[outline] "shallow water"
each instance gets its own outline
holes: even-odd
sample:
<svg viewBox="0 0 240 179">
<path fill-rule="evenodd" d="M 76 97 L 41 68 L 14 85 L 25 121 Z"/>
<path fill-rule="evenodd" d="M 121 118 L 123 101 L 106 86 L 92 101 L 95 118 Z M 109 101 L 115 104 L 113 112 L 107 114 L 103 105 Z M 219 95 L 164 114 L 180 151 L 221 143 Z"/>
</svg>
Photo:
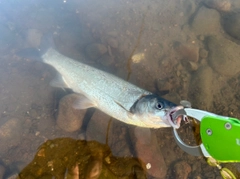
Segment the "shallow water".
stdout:
<svg viewBox="0 0 240 179">
<path fill-rule="evenodd" d="M 22 178 L 149 178 L 176 178 L 217 179 L 221 178 L 219 171 L 216 167 L 209 166 L 204 157 L 194 157 L 181 150 L 175 142 L 171 128 L 156 129 L 149 131 L 125 124 L 113 119 L 97 110 L 77 111 L 69 109 L 71 90 L 65 90 L 51 87 L 49 84 L 56 74 L 52 67 L 34 60 L 21 58 L 15 54 L 20 50 L 39 46 L 44 35 L 54 34 L 54 46 L 60 53 L 77 60 L 81 59 L 85 63 L 113 74 L 149 91 L 156 93 L 177 104 L 183 99 L 191 102 L 193 107 L 213 112 L 222 115 L 240 118 L 239 108 L 240 90 L 240 63 L 239 59 L 240 39 L 240 3 L 236 0 L 209 1 L 199 0 L 167 0 L 157 1 L 131 0 L 79 1 L 75 0 L 57 1 L 38 0 L 32 1 L 0 1 L 0 50 L 1 54 L 0 77 L 0 178 L 16 178 L 19 173 Z M 185 125 L 179 131 L 186 144 L 195 142 L 193 127 Z M 223 164 L 239 177 L 240 169 L 239 164 Z M 99 143 L 87 148 L 93 139 Z M 41 162 L 34 166 L 35 158 L 40 158 Z M 59 112 L 61 107 L 69 112 Z M 46 152 L 51 149 L 56 155 Z M 69 98 L 65 101 L 61 100 L 65 96 Z M 58 118 L 61 113 L 62 119 Z"/>
</svg>

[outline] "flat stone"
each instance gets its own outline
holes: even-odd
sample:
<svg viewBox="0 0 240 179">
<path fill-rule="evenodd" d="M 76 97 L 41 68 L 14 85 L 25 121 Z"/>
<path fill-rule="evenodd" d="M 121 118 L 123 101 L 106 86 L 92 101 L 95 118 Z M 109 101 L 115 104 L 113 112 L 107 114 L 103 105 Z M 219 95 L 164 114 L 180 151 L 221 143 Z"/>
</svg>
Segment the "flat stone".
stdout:
<svg viewBox="0 0 240 179">
<path fill-rule="evenodd" d="M 207 39 L 207 43 L 209 51 L 209 62 L 213 69 L 219 73 L 219 74 L 229 76 L 233 76 L 240 72 L 240 62 L 239 58 L 240 54 L 240 46 L 237 44 L 223 37 L 217 36 L 212 36 Z"/>
</svg>

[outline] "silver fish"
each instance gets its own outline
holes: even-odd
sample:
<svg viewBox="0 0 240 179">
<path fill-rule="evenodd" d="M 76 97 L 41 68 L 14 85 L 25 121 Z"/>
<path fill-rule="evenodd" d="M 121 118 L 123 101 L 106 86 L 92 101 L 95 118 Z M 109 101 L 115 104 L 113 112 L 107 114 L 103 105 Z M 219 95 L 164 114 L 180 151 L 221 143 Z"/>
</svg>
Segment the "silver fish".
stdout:
<svg viewBox="0 0 240 179">
<path fill-rule="evenodd" d="M 43 62 L 52 66 L 59 72 L 58 78 L 52 81 L 51 85 L 56 87 L 71 88 L 74 92 L 79 94 L 79 98 L 75 101 L 74 107 L 78 109 L 84 109 L 92 107 L 97 108 L 108 115 L 125 123 L 137 126 L 149 128 L 171 127 L 178 128 L 181 120 L 172 119 L 172 114 L 182 108 L 182 106 L 178 106 L 145 90 L 138 87 L 113 75 L 95 68 L 74 60 L 63 55 L 58 52 L 53 48 L 49 48 L 41 57 Z"/>
</svg>

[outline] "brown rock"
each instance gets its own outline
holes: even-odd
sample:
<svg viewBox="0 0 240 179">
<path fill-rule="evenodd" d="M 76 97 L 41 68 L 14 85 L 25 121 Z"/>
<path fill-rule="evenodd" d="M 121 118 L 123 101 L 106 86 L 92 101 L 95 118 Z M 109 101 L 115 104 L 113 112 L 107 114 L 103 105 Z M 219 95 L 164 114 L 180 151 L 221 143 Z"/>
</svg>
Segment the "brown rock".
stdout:
<svg viewBox="0 0 240 179">
<path fill-rule="evenodd" d="M 175 45 L 175 49 L 178 53 L 179 54 L 181 59 L 188 61 L 197 62 L 199 58 L 199 48 L 191 44 L 184 44 L 177 42 Z"/>
<path fill-rule="evenodd" d="M 174 166 L 174 168 L 175 178 L 178 179 L 187 179 L 190 172 L 191 172 L 191 168 L 189 164 L 184 161 L 179 161 L 181 162 L 177 162 Z"/>
<path fill-rule="evenodd" d="M 239 41 L 240 39 L 240 13 L 229 13 L 224 16 L 223 21 L 224 28 L 228 34 L 234 38 L 238 39 Z"/>
<path fill-rule="evenodd" d="M 65 131 L 69 132 L 73 132 L 80 129 L 82 125 L 83 119 L 86 112 L 86 110 L 79 110 L 74 108 L 73 106 L 74 102 L 78 96 L 77 94 L 71 94 L 64 97 L 60 100 L 57 119 L 57 123 L 58 127 L 59 127 Z"/>
<path fill-rule="evenodd" d="M 198 11 L 195 16 L 191 25 L 192 30 L 193 30 L 196 35 L 211 35 L 219 33 L 221 29 L 220 19 L 220 15 L 217 10 L 207 8 L 203 6 L 198 10 Z"/>
<path fill-rule="evenodd" d="M 239 73 L 240 71 L 240 62 L 239 58 L 240 54 L 240 50 L 239 52 L 240 47 L 239 45 L 223 37 L 217 36 L 212 36 L 207 39 L 207 43 L 209 50 L 209 62 L 213 69 L 217 71 L 219 74 L 229 76 L 233 76 Z"/>
<path fill-rule="evenodd" d="M 137 155 L 137 156 L 142 162 L 143 168 L 147 169 L 148 174 L 152 176 L 160 179 L 164 179 L 166 175 L 167 171 L 167 168 L 158 143 L 157 140 L 156 135 L 150 131 L 150 129 L 136 127 L 135 131 L 135 135 L 136 139 L 135 148 Z"/>
</svg>

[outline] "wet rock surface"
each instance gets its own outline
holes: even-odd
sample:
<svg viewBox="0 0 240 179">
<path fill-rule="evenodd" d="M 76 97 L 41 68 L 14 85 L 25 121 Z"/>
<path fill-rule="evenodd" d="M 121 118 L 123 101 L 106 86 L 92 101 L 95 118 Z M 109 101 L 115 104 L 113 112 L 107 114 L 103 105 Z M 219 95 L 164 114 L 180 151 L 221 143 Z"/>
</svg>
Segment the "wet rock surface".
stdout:
<svg viewBox="0 0 240 179">
<path fill-rule="evenodd" d="M 239 57 L 240 53 L 239 50 L 240 46 L 237 44 L 225 38 L 217 36 L 212 36 L 207 39 L 207 44 L 209 51 L 209 55 L 208 59 L 210 64 L 215 71 L 222 75 L 232 76 L 237 75 L 240 71 L 240 67 L 239 69 L 240 64 Z"/>
</svg>

